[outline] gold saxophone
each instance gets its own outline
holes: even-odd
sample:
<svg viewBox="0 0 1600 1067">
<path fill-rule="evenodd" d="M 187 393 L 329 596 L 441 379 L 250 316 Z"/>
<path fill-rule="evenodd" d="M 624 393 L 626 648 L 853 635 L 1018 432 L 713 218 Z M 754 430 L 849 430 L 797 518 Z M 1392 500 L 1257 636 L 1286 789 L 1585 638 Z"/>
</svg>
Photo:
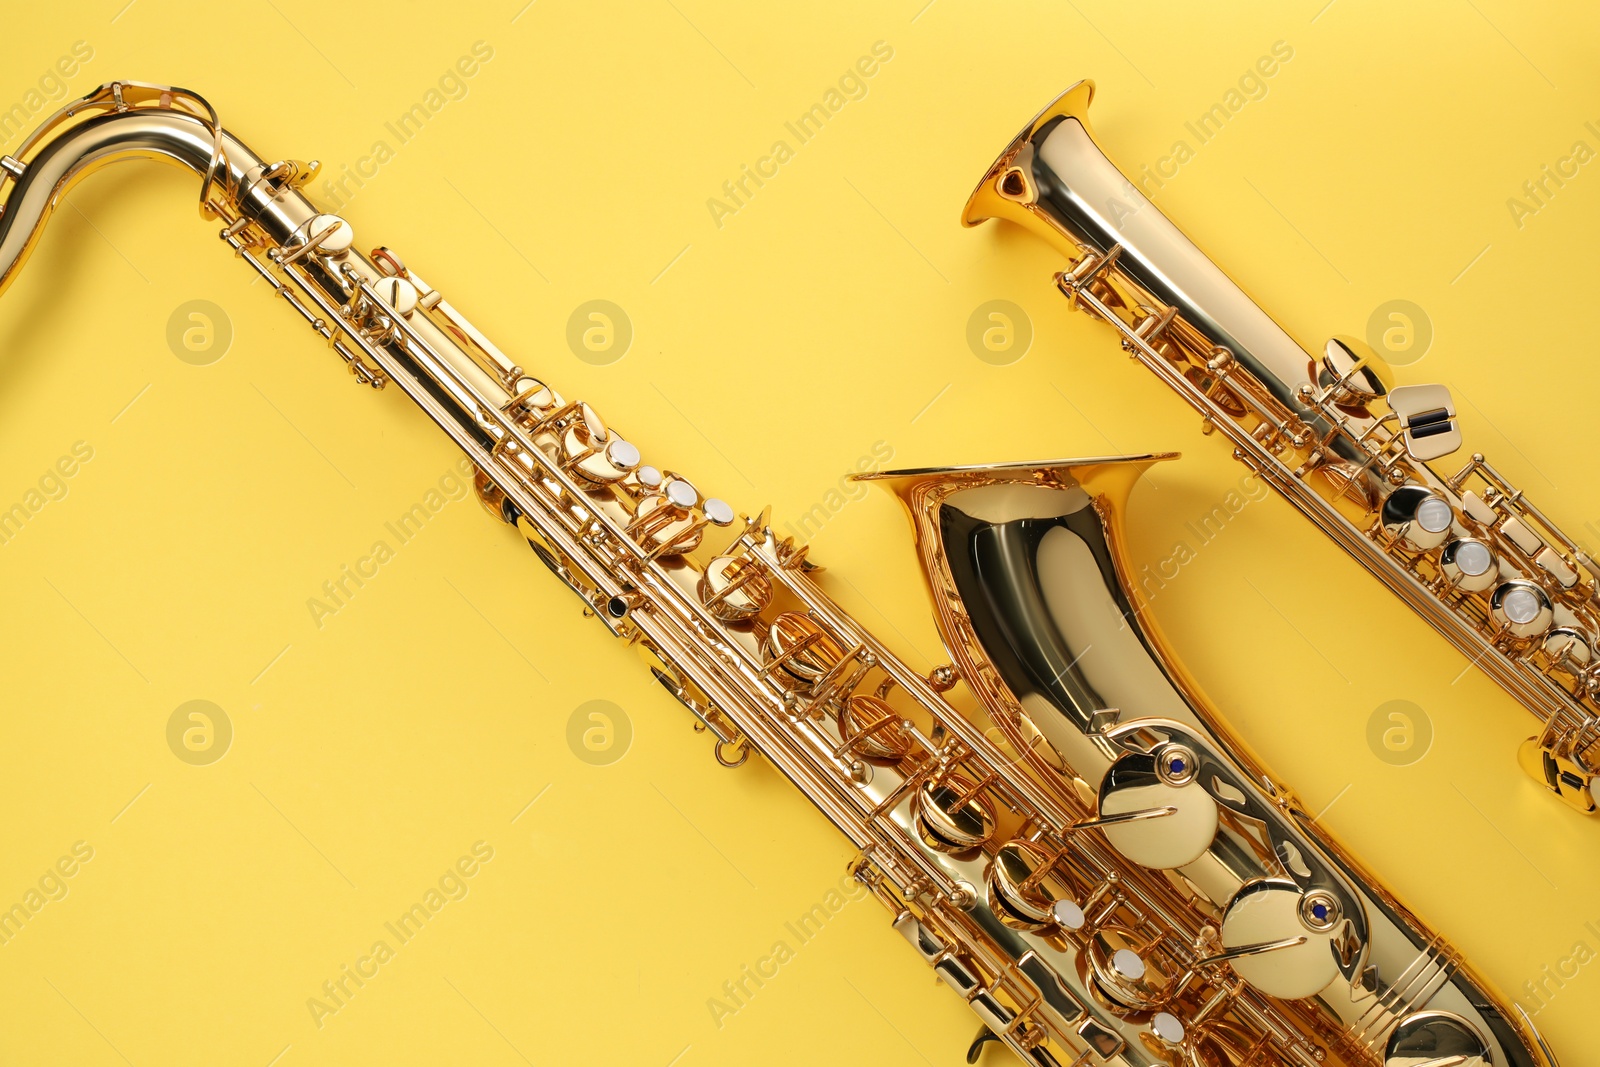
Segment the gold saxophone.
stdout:
<svg viewBox="0 0 1600 1067">
<path fill-rule="evenodd" d="M 735 767 L 757 752 L 798 787 L 859 850 L 851 873 L 889 908 L 895 928 L 983 1021 L 968 1062 L 996 1040 L 1036 1067 L 1087 1065 L 1553 1067 L 1555 1060 L 1533 1028 L 1319 827 L 1230 732 L 1166 648 L 1129 582 L 1122 523 L 1131 486 L 1158 455 L 876 474 L 908 507 L 952 664 L 922 676 L 826 596 L 803 549 L 773 535 L 764 513 L 745 519 L 674 471 L 652 465 L 586 402 L 569 401 L 507 356 L 389 248 L 360 252 L 350 223 L 315 207 L 300 190 L 317 165 L 261 159 L 222 127 L 203 99 L 183 89 L 117 81 L 66 107 L 0 165 L 0 290 L 14 277 L 62 195 L 97 168 L 126 159 L 162 159 L 200 174 L 202 214 L 223 224 L 219 235 L 369 386 L 398 386 L 477 464 L 477 492 L 494 515 L 512 524 L 613 635 L 637 647 L 656 677 L 714 737 L 718 762 Z"/>
<path fill-rule="evenodd" d="M 966 205 L 967 226 L 998 216 L 1019 223 L 1073 259 L 1055 281 L 1072 306 L 1104 319 L 1120 332 L 1123 347 L 1201 413 L 1203 433 L 1221 432 L 1241 460 L 1317 525 L 1536 716 L 1541 728 L 1518 751 L 1519 764 L 1548 790 L 1582 813 L 1600 808 L 1600 565 L 1478 452 L 1447 474 L 1428 465 L 1462 450 L 1463 442 L 1452 397 L 1442 384 L 1396 386 L 1385 362 L 1360 341 L 1335 337 L 1315 356 L 1301 347 L 1170 222 L 1097 146 L 1087 118 L 1095 85 L 1087 80 L 1072 87 L 1037 116 L 1000 155 Z"/>
</svg>

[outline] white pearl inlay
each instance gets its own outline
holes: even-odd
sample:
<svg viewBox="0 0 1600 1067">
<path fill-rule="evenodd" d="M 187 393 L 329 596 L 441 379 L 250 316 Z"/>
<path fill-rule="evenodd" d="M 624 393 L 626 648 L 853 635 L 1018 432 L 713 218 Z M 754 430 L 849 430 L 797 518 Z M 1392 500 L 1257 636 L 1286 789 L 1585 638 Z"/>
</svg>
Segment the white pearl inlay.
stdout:
<svg viewBox="0 0 1600 1067">
<path fill-rule="evenodd" d="M 1514 623 L 1521 624 L 1530 622 L 1537 618 L 1542 608 L 1538 596 L 1531 590 L 1519 587 L 1511 590 L 1501 599 L 1501 607 L 1507 618 Z"/>
<path fill-rule="evenodd" d="M 1478 576 L 1487 572 L 1492 564 L 1492 555 L 1487 546 L 1475 541 L 1469 541 L 1462 544 L 1454 556 L 1454 562 L 1461 572 L 1473 576 Z"/>
<path fill-rule="evenodd" d="M 676 506 L 686 509 L 693 507 L 698 502 L 698 493 L 691 484 L 682 479 L 675 478 L 667 484 L 665 492 L 668 499 Z"/>
<path fill-rule="evenodd" d="M 1181 1021 L 1175 1016 L 1166 1012 L 1157 1012 L 1151 1020 L 1151 1030 L 1160 1039 L 1166 1043 L 1176 1045 L 1183 1041 L 1185 1030 Z"/>
<path fill-rule="evenodd" d="M 607 447 L 607 456 L 612 464 L 622 469 L 631 469 L 640 462 L 641 456 L 639 449 L 630 442 L 619 438 L 612 438 Z"/>
<path fill-rule="evenodd" d="M 1087 920 L 1080 906 L 1071 900 L 1061 899 L 1055 901 L 1052 907 L 1052 916 L 1056 923 L 1067 929 L 1074 930 L 1081 929 Z"/>
<path fill-rule="evenodd" d="M 1454 519 L 1454 513 L 1449 503 L 1439 497 L 1431 497 L 1422 501 L 1416 511 L 1416 520 L 1423 529 L 1431 533 L 1441 533 L 1449 528 Z"/>
</svg>

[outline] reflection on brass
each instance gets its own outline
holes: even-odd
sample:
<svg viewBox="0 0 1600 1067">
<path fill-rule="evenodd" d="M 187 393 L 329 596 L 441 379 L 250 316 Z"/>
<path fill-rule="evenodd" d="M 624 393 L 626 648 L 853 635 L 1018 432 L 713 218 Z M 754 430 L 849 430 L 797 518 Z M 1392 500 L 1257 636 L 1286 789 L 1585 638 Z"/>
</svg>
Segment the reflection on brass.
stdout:
<svg viewBox="0 0 1600 1067">
<path fill-rule="evenodd" d="M 889 909 L 896 931 L 1014 1055 L 1032 1066 L 1155 1064 L 1366 1067 L 1410 1052 L 1396 1025 L 1420 1012 L 1448 1010 L 1499 1066 L 1549 1067 L 1553 1062 L 1476 976 L 1299 810 L 1224 728 L 1152 629 L 1128 580 L 1122 526 L 1129 489 L 1153 456 L 882 475 L 908 507 L 953 669 L 910 665 L 830 598 L 804 549 L 775 534 L 765 513 L 742 518 L 673 469 L 651 463 L 589 405 L 565 400 L 522 368 L 392 250 L 360 251 L 351 222 L 317 210 L 298 183 L 309 166 L 263 160 L 220 125 L 209 104 L 183 89 L 118 81 L 67 107 L 21 145 L 0 175 L 0 288 L 14 277 L 53 209 L 84 176 L 120 160 L 159 159 L 198 173 L 203 216 L 219 223 L 221 240 L 340 358 L 358 383 L 402 392 L 479 468 L 478 496 L 516 529 L 608 632 L 637 649 L 654 676 L 693 716 L 721 766 L 767 762 L 803 793 L 857 851 L 850 872 Z M 1327 986 L 1287 999 L 1272 993 L 1306 979 L 1296 936 L 1331 949 Z M 1022 170 L 993 195 L 1007 204 L 1043 203 L 1056 193 Z M 1108 774 L 1121 759 L 1135 788 L 1155 794 L 1128 809 Z M 1265 945 L 1258 929 L 1294 946 L 1229 954 L 1232 933 Z M 1179 837 L 1181 850 L 1113 835 L 1132 827 Z M 1084 282 L 1083 299 L 1106 309 L 1115 285 Z M 1526 596 L 1502 600 L 1509 626 L 1524 626 Z M 1192 860 L 1184 856 L 1215 815 L 1217 827 Z M 1162 863 L 1187 859 L 1169 872 L 1140 864 L 1147 851 Z M 1413 438 L 1435 425 L 1423 411 L 1410 420 Z M 1231 364 L 1214 352 L 1207 370 L 1220 378 Z M 1299 857 L 1287 874 L 1277 856 Z"/>
</svg>

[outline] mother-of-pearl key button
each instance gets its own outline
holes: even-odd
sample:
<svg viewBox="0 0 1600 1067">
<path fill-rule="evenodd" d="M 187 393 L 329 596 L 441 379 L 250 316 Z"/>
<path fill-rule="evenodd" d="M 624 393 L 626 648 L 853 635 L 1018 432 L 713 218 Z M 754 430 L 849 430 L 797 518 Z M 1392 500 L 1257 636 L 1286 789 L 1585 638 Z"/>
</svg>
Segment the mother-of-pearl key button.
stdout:
<svg viewBox="0 0 1600 1067">
<path fill-rule="evenodd" d="M 1454 519 L 1454 512 L 1449 503 L 1440 497 L 1429 497 L 1419 504 L 1416 511 L 1416 520 L 1423 529 L 1431 533 L 1442 533 L 1449 528 Z"/>
<path fill-rule="evenodd" d="M 1185 1029 L 1181 1021 L 1175 1016 L 1167 1012 L 1158 1012 L 1152 1017 L 1150 1025 L 1153 1033 L 1162 1041 L 1171 1045 L 1178 1045 L 1184 1040 Z"/>
<path fill-rule="evenodd" d="M 1052 916 L 1056 923 L 1066 929 L 1073 930 L 1079 930 L 1085 925 L 1086 917 L 1081 907 L 1073 901 L 1065 899 L 1057 899 L 1052 906 Z"/>
<path fill-rule="evenodd" d="M 606 454 L 608 459 L 613 465 L 622 470 L 631 470 L 639 464 L 641 455 L 637 446 L 621 438 L 613 436 L 606 446 Z"/>
<path fill-rule="evenodd" d="M 337 255 L 346 251 L 352 246 L 354 239 L 353 229 L 345 220 L 336 215 L 324 214 L 314 217 L 304 231 L 312 240 L 326 233 L 318 243 L 317 252 L 324 255 Z"/>
<path fill-rule="evenodd" d="M 718 498 L 708 498 L 703 504 L 703 512 L 708 520 L 718 526 L 728 526 L 735 520 L 735 514 L 733 508 L 726 502 Z"/>
<path fill-rule="evenodd" d="M 1129 949 L 1123 948 L 1116 951 L 1113 955 L 1111 961 L 1111 967 L 1123 977 L 1131 981 L 1137 981 L 1145 976 L 1146 968 L 1145 962 L 1136 953 Z"/>
<path fill-rule="evenodd" d="M 1517 587 L 1509 590 L 1501 600 L 1501 607 L 1510 622 L 1521 624 L 1532 622 L 1538 615 L 1542 607 L 1539 598 L 1532 590 L 1524 587 Z"/>
<path fill-rule="evenodd" d="M 647 488 L 654 489 L 661 485 L 663 476 L 657 468 L 649 465 L 639 467 L 636 473 L 640 483 Z"/>
<path fill-rule="evenodd" d="M 1482 575 L 1488 571 L 1493 562 L 1493 556 L 1488 547 L 1477 541 L 1466 541 L 1454 558 L 1463 573 L 1472 576 Z"/>
<path fill-rule="evenodd" d="M 675 505 L 680 508 L 687 509 L 694 507 L 699 498 L 697 492 L 691 484 L 680 478 L 673 478 L 667 485 L 665 491 L 667 498 Z"/>
</svg>

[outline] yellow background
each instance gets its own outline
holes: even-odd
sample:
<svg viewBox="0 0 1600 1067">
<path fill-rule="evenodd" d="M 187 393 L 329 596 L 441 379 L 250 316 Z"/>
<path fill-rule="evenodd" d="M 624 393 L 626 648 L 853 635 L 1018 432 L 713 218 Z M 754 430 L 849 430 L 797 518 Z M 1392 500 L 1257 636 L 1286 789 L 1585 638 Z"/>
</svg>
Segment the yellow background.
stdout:
<svg viewBox="0 0 1600 1067">
<path fill-rule="evenodd" d="M 0 553 L 5 767 L 0 783 L 0 905 L 10 906 L 80 839 L 95 855 L 0 953 L 0 1062 L 24 1064 L 675 1063 L 958 1063 L 976 1020 L 911 957 L 876 903 L 851 903 L 719 1029 L 706 1005 L 833 887 L 849 854 L 842 840 L 766 766 L 723 772 L 687 717 L 503 528 L 470 500 L 450 503 L 320 630 L 305 604 L 446 474 L 456 454 L 400 394 L 361 389 L 196 218 L 191 175 L 128 164 L 79 188 L 0 307 L 0 505 L 18 501 L 77 440 L 95 455 Z M 1181 448 L 1135 497 L 1135 558 L 1161 560 L 1244 474 L 1187 410 L 1051 292 L 1052 255 L 1019 232 L 956 225 L 966 193 L 1017 127 L 1070 81 L 1094 76 L 1101 142 L 1128 168 L 1156 160 L 1278 40 L 1295 55 L 1156 200 L 1304 342 L 1363 329 L 1379 303 L 1404 297 L 1428 310 L 1434 349 L 1400 378 L 1454 386 L 1468 437 L 1582 540 L 1595 540 L 1592 289 L 1600 181 L 1592 163 L 1519 230 L 1505 202 L 1600 122 L 1593 7 L 1464 0 L 1187 4 L 901 2 L 770 7 L 712 1 L 236 4 L 10 4 L 0 45 L 0 106 L 20 100 L 77 40 L 94 48 L 71 93 L 117 76 L 199 89 L 258 152 L 355 165 L 382 138 L 398 150 L 345 208 L 362 242 L 390 244 L 524 365 L 595 405 L 647 453 L 746 509 L 771 501 L 780 526 L 817 505 L 880 439 L 904 466 Z M 1218 705 L 1324 820 L 1509 994 L 1569 957 L 1600 914 L 1600 824 L 1569 814 L 1513 767 L 1530 717 L 1277 499 L 1247 507 L 1157 598 L 1153 611 Z M 921 666 L 940 659 L 901 515 L 879 491 L 841 508 L 814 539 L 829 590 Z M 705 204 L 880 40 L 894 55 L 838 115 L 720 229 Z M 319 1029 L 307 1004 L 480 839 L 495 850 L 468 886 Z M 990 299 L 1012 299 L 1032 317 L 1033 348 L 1010 367 L 981 363 L 964 339 L 969 314 Z M 1437 735 L 1426 758 L 1404 769 L 1379 762 L 1365 741 L 1372 711 L 1396 698 L 1424 708 Z M 566 347 L 567 316 L 591 298 L 617 302 L 635 328 L 625 359 L 593 367 Z M 632 721 L 632 748 L 609 767 L 579 761 L 565 740 L 572 710 L 595 698 L 616 703 Z M 166 745 L 168 717 L 193 698 L 221 705 L 235 734 L 220 763 L 187 766 Z M 195 298 L 225 308 L 235 339 L 219 363 L 193 367 L 167 348 L 168 316 Z M 1536 1017 L 1567 1063 L 1585 1062 L 1600 967 L 1585 968 Z M 407 145 L 384 130 L 480 40 L 494 55 Z"/>
</svg>

